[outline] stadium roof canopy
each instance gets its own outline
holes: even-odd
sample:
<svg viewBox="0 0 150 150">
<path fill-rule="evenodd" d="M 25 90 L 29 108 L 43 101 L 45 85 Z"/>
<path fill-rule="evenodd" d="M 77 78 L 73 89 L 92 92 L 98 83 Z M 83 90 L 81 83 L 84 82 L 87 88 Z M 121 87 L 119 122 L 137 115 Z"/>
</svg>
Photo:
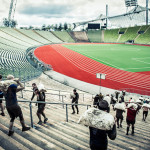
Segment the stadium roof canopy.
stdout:
<svg viewBox="0 0 150 150">
<path fill-rule="evenodd" d="M 108 19 L 110 28 L 117 27 L 115 28 L 120 27 L 125 27 L 138 25 L 145 24 L 146 20 L 146 7 L 143 7 L 138 5 L 126 13 L 119 15 L 107 17 L 106 16 L 102 14 L 97 18 L 96 19 L 82 22 L 72 23 L 74 24 L 74 28 L 75 28 L 81 25 L 85 25 L 89 23 L 102 22 L 103 22 L 107 19 Z M 148 13 L 150 13 L 150 9 L 148 7 Z"/>
</svg>

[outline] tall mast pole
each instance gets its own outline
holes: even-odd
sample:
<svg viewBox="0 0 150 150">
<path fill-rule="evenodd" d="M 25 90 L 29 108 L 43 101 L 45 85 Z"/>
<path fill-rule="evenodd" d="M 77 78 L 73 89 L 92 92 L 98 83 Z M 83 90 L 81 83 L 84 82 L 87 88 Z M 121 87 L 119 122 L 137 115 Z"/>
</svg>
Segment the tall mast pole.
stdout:
<svg viewBox="0 0 150 150">
<path fill-rule="evenodd" d="M 148 10 L 149 12 L 148 7 L 148 0 L 146 0 L 146 25 L 148 25 Z"/>
<path fill-rule="evenodd" d="M 107 30 L 108 22 L 108 5 L 106 5 L 106 28 Z"/>
<path fill-rule="evenodd" d="M 13 8 L 13 4 L 14 0 L 11 0 L 9 12 L 8 19 L 9 23 L 11 19 L 12 10 Z"/>
</svg>

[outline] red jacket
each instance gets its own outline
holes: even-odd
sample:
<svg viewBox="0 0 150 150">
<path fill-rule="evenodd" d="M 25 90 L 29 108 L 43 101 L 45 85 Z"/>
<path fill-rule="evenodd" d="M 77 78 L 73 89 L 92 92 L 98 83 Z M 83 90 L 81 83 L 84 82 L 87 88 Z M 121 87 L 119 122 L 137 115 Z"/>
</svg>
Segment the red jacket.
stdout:
<svg viewBox="0 0 150 150">
<path fill-rule="evenodd" d="M 134 121 L 136 117 L 137 111 L 139 109 L 135 110 L 131 107 L 132 108 L 128 108 L 127 111 L 127 120 L 132 121 Z"/>
</svg>

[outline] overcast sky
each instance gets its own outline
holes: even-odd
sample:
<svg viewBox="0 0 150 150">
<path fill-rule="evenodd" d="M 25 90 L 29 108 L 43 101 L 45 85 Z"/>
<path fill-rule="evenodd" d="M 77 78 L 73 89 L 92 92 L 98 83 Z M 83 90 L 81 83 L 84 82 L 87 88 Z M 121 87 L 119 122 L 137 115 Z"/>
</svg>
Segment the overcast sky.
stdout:
<svg viewBox="0 0 150 150">
<path fill-rule="evenodd" d="M 19 26 L 33 25 L 34 26 L 42 26 L 43 24 L 50 25 L 48 24 L 63 23 L 65 22 L 70 23 L 84 21 L 85 21 L 97 18 L 100 14 L 105 14 L 106 3 L 109 7 L 109 16 L 111 16 L 121 14 L 126 12 L 125 2 L 124 1 L 126 0 L 17 0 L 17 3 L 15 15 L 15 20 L 17 20 Z M 11 0 L 0 0 L 0 20 L 1 20 L 8 17 L 9 9 Z M 146 0 L 138 0 L 138 4 L 145 7 L 146 3 L 145 5 Z"/>
</svg>

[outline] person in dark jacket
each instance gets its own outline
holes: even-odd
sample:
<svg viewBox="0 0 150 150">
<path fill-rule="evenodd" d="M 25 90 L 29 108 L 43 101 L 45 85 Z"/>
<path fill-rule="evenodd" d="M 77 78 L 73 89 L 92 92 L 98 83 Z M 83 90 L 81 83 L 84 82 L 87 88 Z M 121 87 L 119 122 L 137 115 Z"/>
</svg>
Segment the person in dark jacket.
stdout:
<svg viewBox="0 0 150 150">
<path fill-rule="evenodd" d="M 116 104 L 117 100 L 114 96 L 115 95 L 111 94 L 111 103 L 114 111 L 114 105 Z"/>
<path fill-rule="evenodd" d="M 117 134 L 116 131 L 116 126 L 115 123 L 112 129 L 113 130 L 102 130 L 91 127 L 89 127 L 90 135 L 90 146 L 91 150 L 107 150 L 108 142 L 107 135 L 111 140 L 115 140 Z M 104 111 L 108 112 L 108 102 L 104 100 L 102 101 L 100 101 L 99 105 L 99 109 Z"/>
<path fill-rule="evenodd" d="M 72 104 L 78 104 L 79 95 L 76 90 L 75 88 L 73 91 L 73 92 L 75 96 L 75 97 L 72 98 Z M 77 113 L 78 115 L 79 113 L 78 105 L 73 105 L 72 106 L 72 110 L 73 110 L 72 114 L 75 114 L 75 111 L 74 106 L 76 107 Z"/>
<path fill-rule="evenodd" d="M 39 119 L 39 120 L 38 124 L 42 124 L 41 114 L 44 118 L 44 123 L 46 123 L 48 119 L 45 114 L 44 112 L 45 108 L 45 104 L 43 103 L 38 103 L 38 106 L 37 115 Z M 35 89 L 35 93 L 37 96 L 37 101 L 41 101 L 45 102 L 45 93 L 43 92 L 41 92 L 37 89 Z"/>
<path fill-rule="evenodd" d="M 98 94 L 94 97 L 94 99 L 93 104 L 96 109 L 99 103 L 100 99 L 100 98 Z"/>
<path fill-rule="evenodd" d="M 104 97 L 101 92 L 99 95 L 99 101 L 102 101 Z"/>
<path fill-rule="evenodd" d="M 124 102 L 124 95 L 121 95 L 120 97 L 122 102 Z"/>
<path fill-rule="evenodd" d="M 32 85 L 33 89 L 32 87 L 33 93 L 31 98 L 31 102 L 34 98 L 35 96 L 35 91 L 37 88 L 37 87 L 36 83 L 32 83 Z"/>
<path fill-rule="evenodd" d="M 22 131 L 26 131 L 30 129 L 30 127 L 26 127 L 24 120 L 23 114 L 21 109 L 19 105 L 18 104 L 17 97 L 16 93 L 24 89 L 24 87 L 20 81 L 19 80 L 15 81 L 17 82 L 17 85 L 13 84 L 11 84 L 8 88 L 8 89 L 5 94 L 6 106 L 6 108 L 11 119 L 10 121 L 9 130 L 8 136 L 9 136 L 13 135 L 14 131 L 12 130 L 15 118 L 19 117 L 21 125 L 22 125 Z M 9 75 L 9 79 L 11 76 L 11 80 L 12 80 L 15 78 L 11 75 Z M 18 86 L 19 84 L 19 88 Z"/>
<path fill-rule="evenodd" d="M 115 97 L 117 100 L 118 101 L 119 96 L 120 92 L 116 91 L 115 92 Z"/>
<path fill-rule="evenodd" d="M 0 96 L 1 100 L 0 101 L 0 107 L 2 112 L 1 115 L 4 116 L 5 116 L 3 102 L 2 104 L 2 99 L 4 95 L 2 91 L 0 89 Z"/>
<path fill-rule="evenodd" d="M 0 102 L 0 107 L 2 112 L 1 115 L 4 116 L 5 116 L 3 103 L 2 100 L 2 99 L 4 95 L 2 90 L 0 90 L 0 99 L 1 97 Z M 0 75 L 0 82 L 2 79 L 2 75 Z"/>
</svg>

